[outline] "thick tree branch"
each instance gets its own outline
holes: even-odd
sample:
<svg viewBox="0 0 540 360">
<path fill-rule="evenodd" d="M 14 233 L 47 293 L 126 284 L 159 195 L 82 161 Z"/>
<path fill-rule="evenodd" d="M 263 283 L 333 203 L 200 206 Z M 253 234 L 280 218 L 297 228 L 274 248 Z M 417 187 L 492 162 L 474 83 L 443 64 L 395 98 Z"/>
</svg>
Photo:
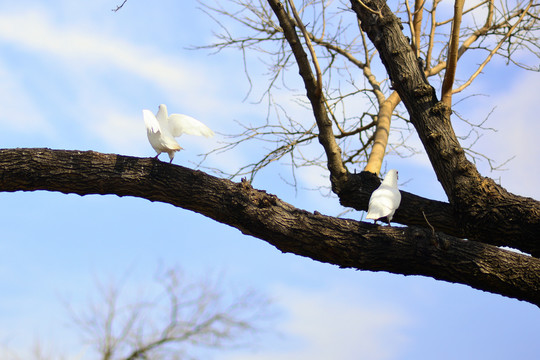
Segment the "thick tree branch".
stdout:
<svg viewBox="0 0 540 360">
<path fill-rule="evenodd" d="M 269 243 L 284 252 L 288 252 L 344 267 L 409 275 L 423 275 L 446 281 L 466 284 L 475 288 L 530 302 L 540 307 L 540 260 L 535 258 L 473 241 L 465 241 L 426 229 L 386 227 L 311 213 L 294 207 L 273 195 L 252 188 L 248 182 L 236 183 L 186 168 L 161 162 L 152 158 L 140 158 L 92 152 L 39 149 L 2 149 L 0 153 L 0 191 L 24 191 L 45 190 L 80 194 L 115 194 L 119 196 L 133 196 L 166 203 L 197 212 Z"/>
<path fill-rule="evenodd" d="M 443 232 L 454 237 L 465 238 L 465 232 L 459 225 L 458 219 L 453 212 L 452 206 L 448 203 L 429 199 L 401 190 L 402 200 L 400 205 L 393 218 L 394 222 L 411 226 L 419 226 L 427 228 L 433 227 L 437 231 Z M 358 174 L 350 174 L 348 182 L 339 195 L 340 202 L 343 206 L 353 208 L 359 211 L 367 211 L 370 197 L 372 193 L 380 184 L 380 178 L 371 172 L 364 171 Z"/>
<path fill-rule="evenodd" d="M 356 0 L 351 0 L 352 7 L 361 22 L 362 27 L 379 52 L 380 56 L 393 84 L 407 109 L 411 120 L 422 142 L 437 176 L 444 189 L 467 238 L 496 245 L 506 245 L 540 257 L 540 202 L 509 193 L 491 179 L 481 176 L 474 165 L 468 160 L 453 130 L 450 119 L 451 111 L 449 107 L 438 101 L 434 90 L 427 81 L 424 71 L 418 65 L 417 59 L 402 31 L 401 23 L 388 7 L 383 0 L 373 0 L 365 1 L 361 4 Z M 367 6 L 380 12 L 380 16 L 364 9 Z"/>
<path fill-rule="evenodd" d="M 378 112 L 376 128 L 374 135 L 374 139 L 373 146 L 364 170 L 374 173 L 378 175 L 380 172 L 386 151 L 388 140 L 390 133 L 391 118 L 394 110 L 401 100 L 397 92 L 394 91 L 381 105 Z"/>
</svg>

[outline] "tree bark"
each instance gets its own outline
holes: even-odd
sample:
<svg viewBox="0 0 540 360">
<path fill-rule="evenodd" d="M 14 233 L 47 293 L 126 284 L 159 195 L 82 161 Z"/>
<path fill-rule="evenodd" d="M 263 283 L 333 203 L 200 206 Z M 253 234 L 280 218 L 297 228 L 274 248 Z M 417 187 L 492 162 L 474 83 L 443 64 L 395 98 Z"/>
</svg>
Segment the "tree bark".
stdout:
<svg viewBox="0 0 540 360">
<path fill-rule="evenodd" d="M 461 238 L 466 236 L 465 232 L 460 228 L 458 220 L 454 214 L 451 205 L 448 203 L 429 199 L 401 190 L 402 200 L 400 205 L 393 217 L 393 222 L 411 226 L 411 225 L 424 227 L 445 233 L 449 235 Z M 340 202 L 343 206 L 353 208 L 359 211 L 363 211 L 368 209 L 369 200 L 372 193 L 380 184 L 380 179 L 375 174 L 365 171 L 358 174 L 350 174 L 349 180 L 339 195 Z"/>
<path fill-rule="evenodd" d="M 465 153 L 458 141 L 451 124 L 450 118 L 451 112 L 450 108 L 438 100 L 434 90 L 428 82 L 416 56 L 402 30 L 401 22 L 392 12 L 383 0 L 351 0 L 352 7 L 361 23 L 362 28 L 375 46 L 388 73 L 393 87 L 397 91 L 408 111 L 410 118 L 424 146 L 438 179 L 441 183 L 452 207 L 455 219 L 466 238 L 499 246 L 509 246 L 538 257 L 540 256 L 540 202 L 533 199 L 511 194 L 491 179 L 480 175 L 474 165 L 466 158 Z"/>
<path fill-rule="evenodd" d="M 0 153 L 0 191 L 27 191 L 44 190 L 83 195 L 92 194 L 115 194 L 119 196 L 133 196 L 166 203 L 197 212 L 222 223 L 235 227 L 245 234 L 264 240 L 282 251 L 308 257 L 318 261 L 361 270 L 383 271 L 407 275 L 422 275 L 441 280 L 469 285 L 474 288 L 526 301 L 540 306 L 540 259 L 502 249 L 475 241 L 467 241 L 419 227 L 386 227 L 307 212 L 282 201 L 274 195 L 255 189 L 246 181 L 238 183 L 208 175 L 203 172 L 165 163 L 152 158 L 140 158 L 92 152 L 40 149 L 2 149 Z"/>
</svg>

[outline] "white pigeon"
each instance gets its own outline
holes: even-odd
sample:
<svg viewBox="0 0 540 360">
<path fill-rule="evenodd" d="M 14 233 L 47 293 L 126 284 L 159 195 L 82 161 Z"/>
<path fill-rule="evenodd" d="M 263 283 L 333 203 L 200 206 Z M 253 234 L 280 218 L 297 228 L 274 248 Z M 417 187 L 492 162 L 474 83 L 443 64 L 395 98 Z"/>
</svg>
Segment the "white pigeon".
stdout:
<svg viewBox="0 0 540 360">
<path fill-rule="evenodd" d="M 366 218 L 369 219 L 374 219 L 375 223 L 382 218 L 387 218 L 389 224 L 397 208 L 399 207 L 401 199 L 401 195 L 397 185 L 398 171 L 393 169 L 389 171 L 379 187 L 371 195 L 369 202 L 368 212 Z"/>
<path fill-rule="evenodd" d="M 171 164 L 176 151 L 183 149 L 174 138 L 184 134 L 210 137 L 214 136 L 214 132 L 201 122 L 189 116 L 181 114 L 174 114 L 168 115 L 166 104 L 161 104 L 158 111 L 155 116 L 150 110 L 143 110 L 143 117 L 147 130 L 148 139 L 151 145 L 157 153 L 156 158 L 163 152 L 168 153 Z"/>
</svg>

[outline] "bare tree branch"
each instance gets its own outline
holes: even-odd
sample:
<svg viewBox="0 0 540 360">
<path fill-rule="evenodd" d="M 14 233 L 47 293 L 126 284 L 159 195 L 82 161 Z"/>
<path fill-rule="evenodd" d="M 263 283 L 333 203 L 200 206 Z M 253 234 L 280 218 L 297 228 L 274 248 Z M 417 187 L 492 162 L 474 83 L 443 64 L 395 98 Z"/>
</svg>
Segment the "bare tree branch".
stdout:
<svg viewBox="0 0 540 360">
<path fill-rule="evenodd" d="M 311 43 L 310 36 L 307 31 L 295 7 L 293 0 L 288 0 L 288 3 L 291 8 L 294 17 L 296 21 L 296 25 L 300 28 L 306 42 L 306 45 L 311 55 L 312 61 L 315 69 L 316 79 L 317 80 L 316 95 L 322 97 L 322 92 L 323 88 L 321 71 L 316 53 Z"/>
<path fill-rule="evenodd" d="M 370 153 L 366 166 L 363 170 L 378 174 L 380 172 L 385 154 L 389 136 L 390 134 L 390 128 L 392 113 L 401 100 L 397 92 L 394 91 L 381 105 L 377 119 L 377 127 L 374 136 L 373 147 Z"/>
<path fill-rule="evenodd" d="M 441 101 L 451 109 L 452 103 L 452 89 L 454 82 L 458 59 L 459 42 L 461 29 L 460 30 L 463 8 L 465 0 L 455 0 L 454 11 L 454 15 L 452 23 L 452 27 L 448 49 L 448 52 L 446 64 L 446 69 L 441 91 Z"/>
<path fill-rule="evenodd" d="M 431 230 L 416 227 L 402 228 L 383 227 L 356 221 L 331 217 L 298 209 L 265 192 L 253 189 L 248 182 L 235 183 L 210 176 L 202 172 L 168 164 L 149 158 L 138 158 L 89 152 L 40 149 L 0 149 L 0 191 L 45 190 L 81 194 L 115 194 L 121 196 L 134 196 L 167 203 L 197 212 L 238 229 L 244 233 L 265 240 L 282 251 L 345 267 L 410 275 L 424 275 L 447 281 L 470 285 L 475 288 L 524 300 L 540 306 L 540 259 L 505 250 L 474 241 L 464 241 L 438 232 L 434 238 Z M 429 222 L 433 224 L 430 214 L 426 212 Z"/>
<path fill-rule="evenodd" d="M 516 28 L 522 21 L 533 3 L 533 0 L 531 0 L 521 14 L 514 24 L 507 32 L 504 36 L 488 55 L 485 60 L 481 63 L 477 69 L 470 77 L 466 82 L 459 87 L 453 90 L 453 93 L 457 93 L 460 92 L 472 83 L 473 80 L 478 76 L 494 55 L 501 47 L 506 41 L 513 33 Z"/>
<path fill-rule="evenodd" d="M 285 10 L 282 4 L 276 0 L 267 0 L 278 18 L 278 19 L 297 62 L 299 70 L 305 85 L 308 97 L 311 103 L 319 131 L 319 141 L 325 150 L 328 161 L 328 168 L 330 172 L 332 180 L 332 185 L 335 189 L 346 180 L 348 172 L 344 166 L 341 157 L 341 150 L 335 140 L 332 128 L 332 123 L 328 117 L 323 96 L 318 90 L 317 82 L 312 73 L 306 54 L 294 29 L 294 23 Z"/>
<path fill-rule="evenodd" d="M 121 284 L 111 283 L 105 287 L 99 285 L 99 295 L 87 309 L 69 310 L 75 327 L 83 331 L 84 338 L 92 344 L 102 360 L 125 360 L 170 358 L 174 355 L 186 355 L 192 346 L 219 348 L 247 343 L 239 340 L 242 335 L 259 330 L 257 323 L 266 315 L 269 303 L 253 292 L 247 292 L 229 301 L 224 301 L 225 295 L 211 277 L 194 281 L 187 281 L 179 269 L 173 268 L 165 271 L 156 282 L 163 289 L 159 295 L 142 294 L 133 299 L 129 297 L 121 298 Z"/>
<path fill-rule="evenodd" d="M 379 51 L 382 61 L 407 109 L 439 180 L 470 239 L 487 242 L 493 244 L 500 245 L 497 239 L 502 231 L 506 234 L 512 234 L 513 247 L 523 249 L 523 240 L 535 238 L 540 231 L 540 203 L 523 198 L 509 193 L 491 179 L 481 176 L 474 165 L 468 160 L 455 134 L 450 121 L 450 108 L 437 100 L 434 90 L 429 84 L 422 69 L 415 65 L 416 58 L 401 30 L 401 23 L 385 4 L 379 0 L 370 1 L 373 5 L 381 7 L 383 17 L 379 18 L 369 14 L 353 0 L 353 8 L 361 21 L 364 29 Z M 528 244 L 525 251 L 536 256 L 540 256 L 540 241 Z"/>
<path fill-rule="evenodd" d="M 121 4 L 116 7 L 117 8 L 112 9 L 112 11 L 116 12 L 118 11 L 126 4 L 127 0 L 124 0 Z"/>
</svg>

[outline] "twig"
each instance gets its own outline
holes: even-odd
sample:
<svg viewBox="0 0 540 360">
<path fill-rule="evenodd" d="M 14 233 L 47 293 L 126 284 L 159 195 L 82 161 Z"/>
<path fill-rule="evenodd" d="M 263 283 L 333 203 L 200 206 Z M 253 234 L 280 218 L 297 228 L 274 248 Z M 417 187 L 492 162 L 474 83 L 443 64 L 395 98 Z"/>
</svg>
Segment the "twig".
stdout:
<svg viewBox="0 0 540 360">
<path fill-rule="evenodd" d="M 521 22 L 525 16 L 528 12 L 530 8 L 533 3 L 533 0 L 531 0 L 527 6 L 522 12 L 520 17 L 516 22 L 499 42 L 496 47 L 492 50 L 486 58 L 478 68 L 471 76 L 467 81 L 458 88 L 453 90 L 453 93 L 457 93 L 460 92 L 472 83 L 472 82 L 481 72 L 494 55 L 512 34 L 515 29 Z"/>
<path fill-rule="evenodd" d="M 374 10 L 369 7 L 360 0 L 357 0 L 358 3 L 364 8 L 370 12 L 377 15 L 381 18 L 383 18 L 383 17 L 382 13 L 380 9 L 378 10 Z"/>
<path fill-rule="evenodd" d="M 425 220 L 428 225 L 431 229 L 432 231 L 432 235 L 435 236 L 435 228 L 431 225 L 426 216 L 425 212 L 422 209 L 422 213 Z"/>
<path fill-rule="evenodd" d="M 113 12 L 116 12 L 120 10 L 124 5 L 127 1 L 128 0 L 125 0 L 121 3 L 123 4 L 118 5 L 115 9 L 112 9 Z"/>
</svg>

